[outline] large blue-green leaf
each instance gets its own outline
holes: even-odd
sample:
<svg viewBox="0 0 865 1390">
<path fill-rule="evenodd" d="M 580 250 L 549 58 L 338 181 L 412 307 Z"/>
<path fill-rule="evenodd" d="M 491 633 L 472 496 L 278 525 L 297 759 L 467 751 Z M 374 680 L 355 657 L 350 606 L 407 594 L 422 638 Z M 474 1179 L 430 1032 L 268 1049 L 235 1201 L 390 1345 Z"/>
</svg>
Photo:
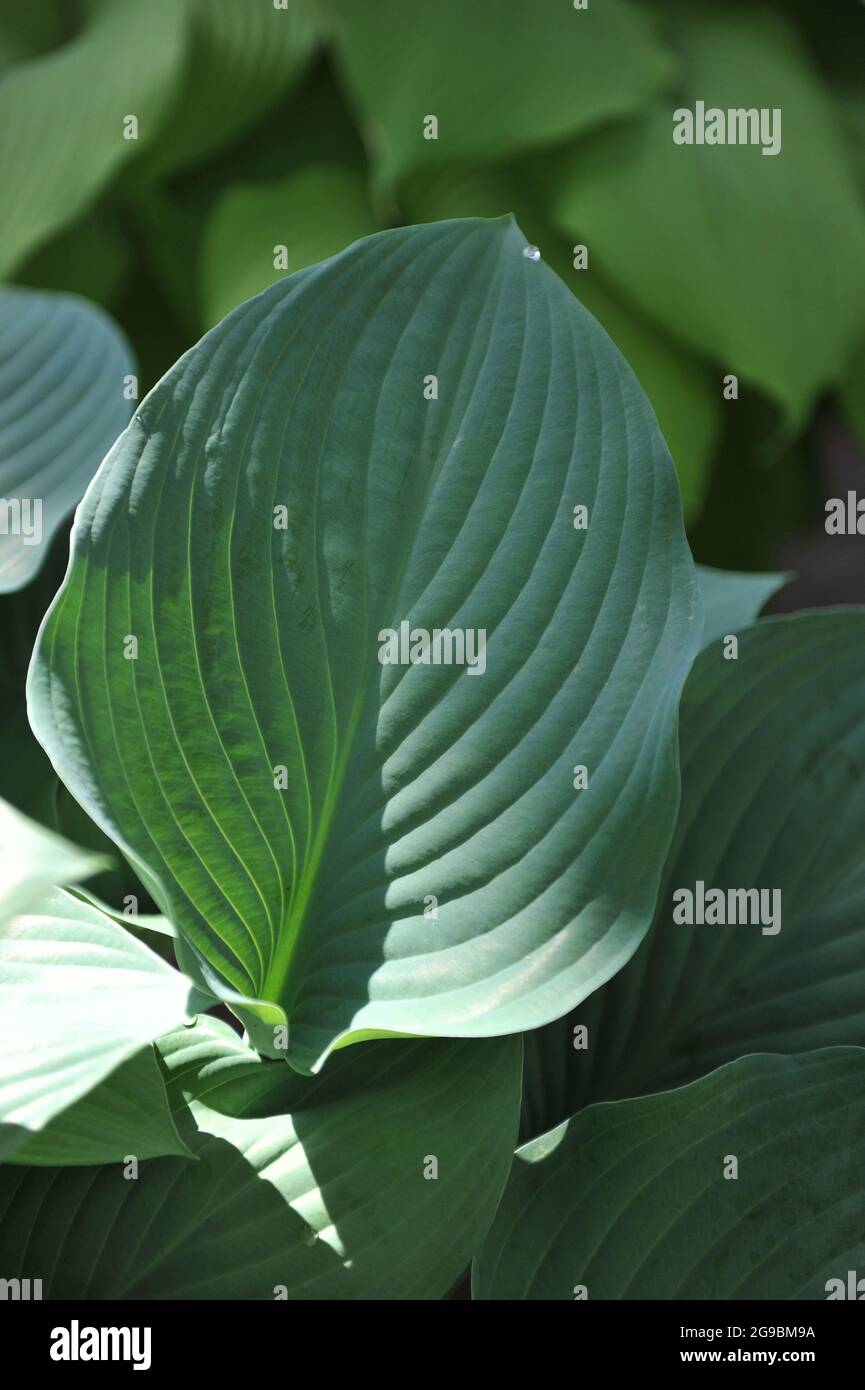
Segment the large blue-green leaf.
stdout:
<svg viewBox="0 0 865 1390">
<path fill-rule="evenodd" d="M 91 816 L 124 848 L 162 909 L 192 948 L 211 985 L 267 1001 L 266 1023 L 288 1014 L 290 1061 L 314 1067 L 337 1041 L 377 1031 L 458 1036 L 499 1034 L 561 1015 L 625 963 L 648 926 L 679 797 L 675 710 L 700 633 L 699 601 L 672 467 L 647 401 L 617 350 L 508 220 L 454 222 L 380 233 L 268 290 L 226 318 L 157 385 L 105 461 L 77 514 L 69 573 L 40 633 L 29 682 L 30 719 L 58 772 Z M 381 665 L 382 633 L 402 625 L 487 635 L 482 662 Z M 588 768 L 589 790 L 575 790 L 575 766 Z"/>
<path fill-rule="evenodd" d="M 624 970 L 570 1015 L 526 1037 L 525 1131 L 537 1135 L 592 1100 L 629 1096 L 690 1080 L 729 1060 L 754 1051 L 796 1052 L 832 1045 L 865 1045 L 865 941 L 862 930 L 865 877 L 865 610 L 843 609 L 765 620 L 738 635 L 738 659 L 726 660 L 720 640 L 702 652 L 686 685 L 681 710 L 682 805 L 652 929 Z M 761 889 L 767 893 L 759 921 L 689 925 L 674 921 L 674 890 L 697 892 L 698 881 L 708 889 Z"/>
<path fill-rule="evenodd" d="M 32 579 L 47 553 L 53 535 L 81 497 L 108 448 L 127 423 L 132 409 L 125 379 L 134 369 L 129 347 L 119 329 L 103 311 L 77 297 L 8 286 L 0 288 L 0 497 L 5 508 L 12 508 L 0 534 L 0 593 L 20 588 Z"/>
<path fill-rule="evenodd" d="M 505 1300 L 642 1299 L 819 1299 L 865 1260 L 865 1186 L 861 1172 L 865 1137 L 865 1050 L 839 1047 L 788 1057 L 753 1056 L 737 1061 L 684 1088 L 640 1099 L 594 1106 L 517 1151 L 509 1185 L 475 1268 L 474 1297 Z"/>
<path fill-rule="evenodd" d="M 519 1106 L 520 1040 L 384 1042 L 334 1056 L 321 1078 L 301 1079 L 279 1063 L 261 1061 L 223 1024 L 203 1019 L 161 1043 L 180 1126 L 199 1162 L 161 1158 L 141 1166 L 136 1180 L 125 1180 L 120 1168 L 0 1170 L 0 1264 L 7 1278 L 40 1271 L 45 1297 L 103 1299 L 429 1299 L 444 1295 L 478 1248 L 492 1220 L 510 1166 Z"/>
</svg>

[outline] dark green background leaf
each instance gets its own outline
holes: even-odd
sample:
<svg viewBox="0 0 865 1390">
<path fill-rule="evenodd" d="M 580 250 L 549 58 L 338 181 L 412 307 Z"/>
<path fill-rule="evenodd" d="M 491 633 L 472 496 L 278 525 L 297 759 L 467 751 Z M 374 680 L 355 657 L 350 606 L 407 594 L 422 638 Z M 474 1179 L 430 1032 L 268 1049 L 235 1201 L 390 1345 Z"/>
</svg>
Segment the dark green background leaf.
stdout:
<svg viewBox="0 0 865 1390">
<path fill-rule="evenodd" d="M 637 7 L 611 0 L 593 4 L 581 13 L 560 0 L 532 0 L 532 4 L 510 4 L 503 16 L 500 0 L 437 0 L 436 5 L 406 5 L 403 0 L 335 0 L 337 61 L 370 147 L 378 179 L 385 185 L 416 167 L 479 157 L 494 161 L 593 127 L 639 108 L 672 74 L 673 64 Z M 423 121 L 431 113 L 439 119 L 438 140 L 423 139 Z"/>
<path fill-rule="evenodd" d="M 865 885 L 865 851 L 861 830 L 865 807 L 865 610 L 845 609 L 767 620 L 739 634 L 738 660 L 724 660 L 720 641 L 702 652 L 686 685 L 681 712 L 682 804 L 654 924 L 633 958 L 616 978 L 569 1016 L 526 1038 L 525 1132 L 539 1134 L 592 1100 L 624 1097 L 687 1081 L 738 1056 L 757 1051 L 795 1052 L 836 1044 L 865 1045 L 865 947 L 861 927 Z M 698 879 L 708 887 L 781 889 L 781 930 L 764 936 L 760 925 L 682 925 L 673 922 L 673 889 L 693 888 Z M 588 1027 L 588 1050 L 574 1048 L 574 1026 Z"/>
<path fill-rule="evenodd" d="M 865 331 L 865 209 L 845 154 L 833 106 L 792 24 L 765 5 L 674 5 L 667 7 L 670 34 L 682 59 L 682 83 L 673 99 L 659 100 L 645 117 L 615 127 L 557 159 L 544 174 L 557 222 L 577 239 L 587 242 L 600 265 L 632 300 L 688 345 L 720 364 L 719 377 L 730 372 L 770 393 L 795 427 L 801 424 L 819 392 L 839 376 L 856 341 Z M 673 110 L 694 107 L 698 99 L 708 107 L 782 109 L 781 153 L 766 157 L 756 145 L 680 146 L 673 142 Z"/>
<path fill-rule="evenodd" d="M 140 178 L 164 177 L 226 145 L 267 112 L 301 74 L 312 53 L 315 37 L 314 0 L 290 0 L 288 7 L 277 9 L 271 0 L 181 0 L 188 14 L 184 65 L 177 78 L 174 101 L 164 115 L 159 143 L 149 150 L 136 174 Z"/>
<path fill-rule="evenodd" d="M 228 189 L 214 207 L 206 225 L 202 248 L 202 266 L 204 317 L 210 327 L 238 305 L 295 270 L 301 269 L 337 253 L 353 242 L 377 230 L 362 173 L 336 166 L 312 165 L 280 181 L 258 185 L 241 185 Z M 281 270 L 274 269 L 274 253 L 277 246 L 285 246 L 287 266 Z"/>
<path fill-rule="evenodd" d="M 0 185 L 6 192 L 0 243 L 0 275 L 6 275 L 28 254 L 87 208 L 124 163 L 132 159 L 157 136 L 170 104 L 183 52 L 186 4 L 171 0 L 89 0 L 82 29 L 66 43 L 0 74 Z M 138 140 L 124 138 L 124 119 L 129 115 L 138 117 Z"/>
<path fill-rule="evenodd" d="M 497 1218 L 475 1266 L 475 1298 L 573 1300 L 576 1285 L 586 1286 L 589 1299 L 823 1299 L 828 1278 L 845 1278 L 865 1260 L 865 1193 L 862 1182 L 862 1154 L 865 1141 L 865 1051 L 839 1047 L 792 1057 L 748 1056 L 682 1089 L 636 1100 L 592 1106 L 565 1125 L 520 1149 Z M 738 1158 L 738 1178 L 723 1177 L 727 1156 Z"/>
</svg>

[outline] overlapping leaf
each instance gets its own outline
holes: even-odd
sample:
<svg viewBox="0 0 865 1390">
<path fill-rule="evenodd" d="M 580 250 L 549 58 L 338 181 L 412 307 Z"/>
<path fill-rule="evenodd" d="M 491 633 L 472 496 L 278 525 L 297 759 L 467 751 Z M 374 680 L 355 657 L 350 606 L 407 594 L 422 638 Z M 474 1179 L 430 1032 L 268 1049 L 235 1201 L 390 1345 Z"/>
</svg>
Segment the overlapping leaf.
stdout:
<svg viewBox="0 0 865 1390">
<path fill-rule="evenodd" d="M 84 878 L 101 864 L 96 857 L 78 850 L 0 803 L 0 1151 L 5 1161 L 26 1154 L 26 1161 L 94 1162 L 131 1143 L 135 1153 L 184 1151 L 167 1113 L 162 1083 L 149 1052 L 131 1073 L 137 1089 L 134 1108 L 118 1104 L 114 1090 L 95 1095 L 95 1088 L 151 1041 L 174 1028 L 208 1001 L 191 990 L 189 981 L 94 906 L 52 885 Z M 112 1111 L 115 1119 L 107 1124 L 100 1119 Z M 74 1109 L 87 1096 L 88 1105 Z"/>
<path fill-rule="evenodd" d="M 28 687 L 31 721 L 60 774 L 95 820 L 127 851 L 164 912 L 228 988 L 278 1004 L 290 1017 L 289 1059 L 300 1068 L 314 1066 L 338 1040 L 375 1031 L 466 1036 L 511 1031 L 552 1019 L 607 979 L 631 955 L 649 920 L 678 797 L 675 726 L 677 697 L 699 636 L 698 602 L 671 465 L 647 402 L 614 346 L 550 271 L 530 257 L 514 223 L 450 222 L 380 234 L 272 288 L 231 315 L 159 383 L 108 457 L 77 515 L 70 572 L 41 632 Z M 381 666 L 380 633 L 403 624 L 487 634 L 484 673 L 455 664 Z M 575 765 L 589 768 L 591 791 L 574 792 Z M 574 507 L 590 509 L 588 530 L 574 529 Z M 430 375 L 438 379 L 438 399 L 424 396 Z"/>
<path fill-rule="evenodd" d="M 0 1058 L 3 1062 L 0 1089 L 0 1149 L 6 1159 L 70 1106 L 89 1093 L 125 1061 L 190 1016 L 206 1002 L 192 991 L 188 980 L 101 912 L 72 895 L 57 891 L 0 928 Z M 91 1134 L 82 1126 L 83 1154 L 75 1161 L 92 1162 L 94 1151 L 102 1155 L 109 1137 Z M 139 1095 L 136 1114 L 146 1135 L 150 1136 L 152 1120 L 145 1107 L 145 1095 Z M 136 1143 L 137 1130 L 131 1126 L 124 1136 L 111 1135 L 120 1145 L 118 1156 Z M 177 1136 L 163 1128 L 171 1152 L 178 1149 Z M 151 1098 L 162 1111 L 161 1088 L 154 1085 Z M 71 1149 L 71 1138 L 61 1133 L 59 1141 Z"/>
<path fill-rule="evenodd" d="M 223 1024 L 203 1019 L 161 1043 L 183 1132 L 200 1160 L 158 1159 L 141 1167 L 137 1181 L 124 1179 L 119 1168 L 0 1170 L 0 1253 L 6 1278 L 41 1271 L 44 1297 L 135 1299 L 415 1299 L 441 1297 L 461 1273 L 489 1226 L 510 1167 L 519 1107 L 520 1044 L 517 1038 L 465 1042 L 386 1042 L 337 1055 L 321 1078 L 300 1080 L 285 1066 L 260 1060 Z M 182 1117 L 184 1096 L 195 1119 Z"/>
<path fill-rule="evenodd" d="M 31 1131 L 25 1136 L 16 1133 L 13 1127 L 0 1127 L 0 1141 L 4 1162 L 30 1166 L 85 1166 L 171 1155 L 193 1158 L 193 1154 L 181 1140 L 171 1114 L 165 1085 L 151 1046 L 146 1046 L 71 1104 L 58 1111 L 42 1128 Z M 66 1080 L 62 1066 L 58 1071 L 58 1085 L 62 1087 Z M 20 1041 L 26 1046 L 26 1034 Z"/>
<path fill-rule="evenodd" d="M 818 1299 L 865 1260 L 865 1192 L 860 1169 L 865 1130 L 865 1051 L 838 1047 L 790 1057 L 749 1056 L 681 1089 L 640 1099 L 591 1106 L 569 1122 L 521 1148 L 495 1222 L 475 1267 L 474 1294 L 476 1298 L 513 1300 L 632 1299 Z"/>
<path fill-rule="evenodd" d="M 704 646 L 724 636 L 737 633 L 752 622 L 771 596 L 783 587 L 788 577 L 781 573 L 754 574 L 742 572 L 720 570 L 706 566 L 697 566 L 697 576 L 703 600 L 704 621 L 702 639 Z"/>
<path fill-rule="evenodd" d="M 59 883 L 74 883 L 96 871 L 102 865 L 99 857 L 70 844 L 20 813 L 0 799 L 0 923 L 5 923 L 18 914 L 28 910 Z"/>
<path fill-rule="evenodd" d="M 865 866 L 861 829 L 865 804 L 865 611 L 851 609 L 769 619 L 738 635 L 738 660 L 725 660 L 720 641 L 701 653 L 686 686 L 681 708 L 682 805 L 653 927 L 636 954 L 616 978 L 568 1017 L 526 1038 L 525 1132 L 537 1135 L 592 1100 L 629 1096 L 690 1080 L 729 1060 L 755 1051 L 797 1052 L 830 1045 L 865 1045 L 865 951 L 861 929 Z M 673 921 L 673 890 L 695 890 L 698 880 L 709 888 L 780 890 L 780 930 L 766 921 L 687 925 Z"/>
</svg>

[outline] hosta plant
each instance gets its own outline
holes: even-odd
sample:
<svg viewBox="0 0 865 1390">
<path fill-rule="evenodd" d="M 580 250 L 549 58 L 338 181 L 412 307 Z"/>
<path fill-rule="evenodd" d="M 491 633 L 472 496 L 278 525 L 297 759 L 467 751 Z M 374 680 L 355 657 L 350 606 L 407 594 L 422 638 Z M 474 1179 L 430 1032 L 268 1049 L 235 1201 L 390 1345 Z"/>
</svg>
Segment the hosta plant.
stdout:
<svg viewBox="0 0 865 1390">
<path fill-rule="evenodd" d="M 153 389 L 109 451 L 75 515 L 68 572 L 40 627 L 26 686 L 31 727 L 95 838 L 119 850 L 159 912 L 103 900 L 87 887 L 105 852 L 79 851 L 8 809 L 2 811 L 0 1273 L 42 1279 L 46 1296 L 79 1298 L 442 1298 L 473 1260 L 476 1298 L 812 1297 L 860 1251 L 864 1193 L 855 1153 L 865 1135 L 863 965 L 856 920 L 865 880 L 861 833 L 865 760 L 865 616 L 857 610 L 754 621 L 779 579 L 694 570 L 672 463 L 648 402 L 620 352 L 509 219 L 446 221 L 377 233 L 265 290 L 222 319 Z M 677 919 L 677 905 L 708 891 L 774 914 L 742 922 Z"/>
</svg>

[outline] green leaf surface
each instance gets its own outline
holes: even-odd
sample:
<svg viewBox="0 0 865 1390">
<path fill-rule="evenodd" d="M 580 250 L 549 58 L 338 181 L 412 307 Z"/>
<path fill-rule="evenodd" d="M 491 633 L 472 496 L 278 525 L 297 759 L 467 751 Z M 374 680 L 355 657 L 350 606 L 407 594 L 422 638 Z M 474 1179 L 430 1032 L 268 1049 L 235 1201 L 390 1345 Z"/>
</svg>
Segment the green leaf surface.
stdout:
<svg viewBox="0 0 865 1390">
<path fill-rule="evenodd" d="M 494 217 L 513 212 L 528 238 L 537 245 L 544 259 L 611 336 L 647 394 L 676 467 L 686 518 L 692 519 L 702 507 L 721 424 L 721 391 L 709 368 L 621 295 L 598 271 L 593 255 L 585 269 L 574 268 L 576 245 L 550 226 L 525 164 L 514 168 L 449 167 L 424 172 L 409 179 L 403 189 L 403 204 L 416 222 L 470 216 Z"/>
<path fill-rule="evenodd" d="M 145 1047 L 17 1147 L 3 1154 L 4 1162 L 30 1166 L 87 1166 L 169 1155 L 194 1157 L 178 1134 L 170 1109 L 164 1080 L 152 1048 Z M 4 1130 L 0 1127 L 0 1148 L 3 1143 Z"/>
<path fill-rule="evenodd" d="M 77 887 L 69 890 L 72 895 L 93 906 L 145 945 L 171 966 L 177 965 L 187 974 L 177 956 L 175 948 L 176 930 L 167 918 L 155 913 L 140 913 L 133 910 L 135 903 L 129 899 L 138 899 L 136 894 L 125 893 L 121 895 L 123 910 L 115 910 L 88 888 Z M 205 985 L 200 991 L 209 997 L 210 992 Z"/>
<path fill-rule="evenodd" d="M 6 1158 L 148 1044 L 182 1023 L 204 1002 L 190 987 L 189 981 L 93 906 L 59 889 L 0 927 L 0 1152 Z M 149 1098 L 160 1102 L 159 1116 L 142 1115 L 142 1129 L 149 1135 L 163 1123 L 160 1088 L 152 1087 Z M 45 1152 L 54 1152 L 49 1140 Z"/>
<path fill-rule="evenodd" d="M 205 227 L 202 248 L 203 305 L 206 324 L 211 327 L 239 304 L 287 275 L 335 254 L 359 238 L 375 231 L 377 226 L 367 193 L 365 176 L 359 171 L 333 166 L 311 166 L 278 181 L 230 188 L 217 201 Z M 278 249 L 286 248 L 281 270 L 273 265 Z"/>
<path fill-rule="evenodd" d="M 825 1299 L 829 1279 L 842 1279 L 865 1260 L 865 1198 L 861 1159 L 865 1133 L 865 1051 L 838 1047 L 786 1058 L 758 1056 L 744 1058 L 676 1091 L 617 1103 L 596 1105 L 517 1151 L 513 1171 L 495 1222 L 475 1265 L 474 1298 L 508 1300 L 636 1299 L 703 1300 Z M 724 1177 L 731 1156 L 738 1160 L 738 1177 Z"/>
<path fill-rule="evenodd" d="M 142 913 L 115 910 L 87 889 L 78 887 L 72 890 L 73 895 L 89 903 L 114 921 L 128 930 L 147 932 L 153 932 L 161 936 L 172 938 L 176 937 L 176 930 L 168 919 L 158 914 Z"/>
<path fill-rule="evenodd" d="M 735 634 L 755 621 L 760 611 L 768 600 L 788 582 L 788 575 L 781 573 L 753 574 L 742 572 L 720 570 L 706 566 L 697 566 L 697 577 L 703 599 L 704 621 L 702 640 L 704 646 L 729 634 Z"/>
<path fill-rule="evenodd" d="M 865 256 L 865 209 L 846 157 L 831 99 L 790 21 L 760 4 L 719 7 L 673 5 L 667 8 L 669 32 L 681 59 L 683 80 L 674 100 L 658 101 L 642 120 L 613 127 L 554 160 L 545 172 L 557 224 L 590 247 L 600 266 L 633 301 L 686 343 L 778 401 L 791 425 L 800 424 L 820 391 L 840 378 L 848 354 L 865 329 L 865 283 L 859 271 Z M 675 144 L 673 111 L 695 109 L 697 100 L 709 108 L 782 110 L 780 154 L 765 156 L 758 145 Z"/>
<path fill-rule="evenodd" d="M 135 923 L 127 916 L 131 912 L 136 919 L 140 914 L 155 915 L 155 905 L 134 870 L 118 851 L 116 846 L 90 818 L 55 775 L 52 802 L 52 818 L 49 824 L 67 839 L 100 855 L 108 865 L 104 872 L 88 880 L 85 895 L 130 930 L 136 931 Z M 164 944 L 168 953 L 167 958 L 173 963 L 174 958 L 169 941 L 158 945 L 150 941 L 156 950 Z M 34 737 L 33 743 L 44 759 L 44 753 Z M 165 920 L 160 914 L 158 921 Z"/>
<path fill-rule="evenodd" d="M 64 226 L 75 220 L 93 201 L 124 163 L 135 157 L 156 136 L 172 99 L 183 50 L 186 7 L 175 0 L 90 0 L 83 28 L 65 44 L 0 74 L 0 187 L 7 191 L 0 240 L 0 276 L 5 275 L 30 252 Z M 138 119 L 138 139 L 124 138 L 124 120 L 130 114 Z"/>
<path fill-rule="evenodd" d="M 763 620 L 738 635 L 738 660 L 724 660 L 720 642 L 702 652 L 686 685 L 680 713 L 682 804 L 652 929 L 624 970 L 568 1017 L 526 1038 L 525 1133 L 538 1134 L 593 1100 L 625 1097 L 690 1080 L 738 1056 L 757 1051 L 797 1052 L 830 1045 L 865 1045 L 865 958 L 861 927 L 865 890 L 865 859 L 861 831 L 865 807 L 865 611 L 851 608 Z M 766 922 L 774 906 L 770 892 L 761 920 L 688 925 L 673 920 L 673 890 L 695 890 L 698 880 L 709 888 L 780 890 L 780 931 Z M 577 1026 L 588 1028 L 586 1049 L 577 1045 Z"/>
<path fill-rule="evenodd" d="M 614 0 L 605 0 L 580 12 L 560 0 L 534 0 L 530 6 L 515 0 L 439 0 L 435 6 L 380 0 L 372 7 L 363 0 L 334 0 L 336 61 L 371 148 L 377 180 L 385 187 L 412 169 L 465 159 L 500 160 L 544 143 L 552 143 L 638 109 L 671 77 L 673 65 L 638 8 Z M 424 120 L 430 114 L 438 119 L 438 139 L 424 139 Z"/>
<path fill-rule="evenodd" d="M 49 891 L 59 885 L 73 883 L 96 872 L 104 864 L 99 856 L 77 848 L 29 818 L 4 801 L 0 800 L 0 925 L 29 909 Z"/>
<path fill-rule="evenodd" d="M 288 1059 L 302 1070 L 316 1065 L 339 1039 L 371 1031 L 458 1036 L 499 1034 L 550 1020 L 607 979 L 630 956 L 649 922 L 679 796 L 675 728 L 678 695 L 699 637 L 699 602 L 672 467 L 649 407 L 620 354 L 548 268 L 524 255 L 525 241 L 512 220 L 442 223 L 381 233 L 267 291 L 229 316 L 159 382 L 112 451 L 77 514 L 70 571 L 41 631 L 28 688 L 31 723 L 62 778 L 95 821 L 124 848 L 161 910 L 229 989 L 285 1008 L 291 1027 Z M 402 625 L 486 633 L 483 663 L 382 665 L 380 633 Z M 591 790 L 575 794 L 574 765 L 590 768 Z M 574 506 L 591 509 L 588 530 L 574 529 Z M 439 379 L 439 399 L 423 398 L 428 373 Z M 129 634 L 138 637 L 137 659 L 124 658 Z"/>
<path fill-rule="evenodd" d="M 119 1168 L 0 1170 L 0 1260 L 6 1278 L 39 1267 L 46 1297 L 133 1299 L 433 1299 L 442 1297 L 461 1273 L 489 1227 L 510 1166 L 519 1106 L 520 1040 L 389 1042 L 351 1049 L 332 1058 L 323 1077 L 300 1080 L 285 1066 L 260 1060 L 224 1025 L 207 1018 L 161 1043 L 182 1130 L 200 1160 L 196 1164 L 168 1158 L 142 1165 L 137 1181 L 125 1181 Z M 183 1121 L 184 1096 L 192 1109 Z"/>
<path fill-rule="evenodd" d="M 288 7 L 276 9 L 272 0 L 183 0 L 188 15 L 184 65 L 178 76 L 173 101 L 165 114 L 158 142 L 149 149 L 135 175 L 141 178 L 164 178 L 224 147 L 263 116 L 301 75 L 313 51 L 315 39 L 314 11 L 311 0 L 289 0 Z"/>
<path fill-rule="evenodd" d="M 145 911 L 154 909 L 143 887 L 112 841 L 94 824 L 61 783 L 30 727 L 26 712 L 25 685 L 28 666 L 40 623 L 61 583 L 68 556 L 69 537 L 65 527 L 60 529 L 38 574 L 24 589 L 0 596 L 0 628 L 4 639 L 0 647 L 0 799 L 67 842 L 85 860 L 89 891 L 123 907 L 131 893 Z M 49 839 L 44 847 L 36 845 L 33 861 L 47 871 L 34 897 L 57 883 L 51 860 L 51 846 L 57 843 Z M 59 876 L 64 885 L 79 879 L 80 873 Z M 14 873 L 16 849 L 12 849 L 7 861 Z"/>
<path fill-rule="evenodd" d="M 81 497 L 108 448 L 128 422 L 132 406 L 124 397 L 124 377 L 135 370 L 130 351 L 122 332 L 104 312 L 76 296 L 0 286 L 0 497 L 8 514 L 0 535 L 0 594 L 20 588 L 32 579 L 48 552 L 51 539 Z"/>
</svg>

